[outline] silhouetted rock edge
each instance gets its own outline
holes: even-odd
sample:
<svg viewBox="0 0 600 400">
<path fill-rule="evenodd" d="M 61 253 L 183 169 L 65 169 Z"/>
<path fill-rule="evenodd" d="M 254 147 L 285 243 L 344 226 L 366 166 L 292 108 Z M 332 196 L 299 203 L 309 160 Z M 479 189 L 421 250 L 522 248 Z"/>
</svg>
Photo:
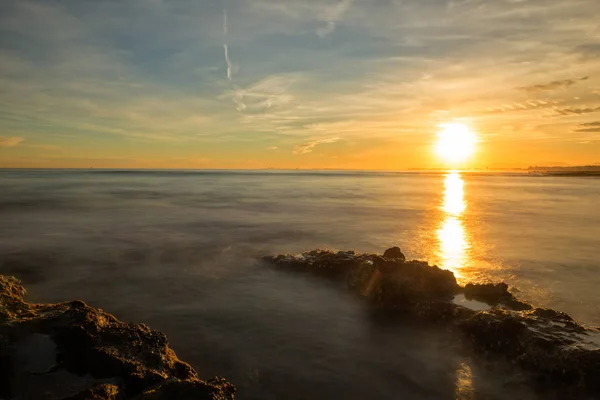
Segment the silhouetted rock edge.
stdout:
<svg viewBox="0 0 600 400">
<path fill-rule="evenodd" d="M 443 323 L 459 330 L 476 353 L 486 357 L 503 357 L 528 371 L 538 383 L 561 390 L 570 399 L 589 395 L 600 396 L 600 331 L 582 326 L 565 313 L 543 308 L 536 308 L 514 296 L 505 283 L 469 283 L 464 286 L 458 284 L 453 273 L 422 261 L 407 261 L 399 247 L 386 250 L 383 256 L 372 254 L 358 254 L 353 251 L 343 251 L 315 250 L 296 255 L 269 255 L 261 258 L 280 269 L 309 273 L 345 283 L 345 287 L 364 299 L 375 308 L 421 319 L 428 322 Z M 455 304 L 453 300 L 457 294 L 488 304 L 490 310 L 478 311 Z"/>
<path fill-rule="evenodd" d="M 56 304 L 31 304 L 24 301 L 25 289 L 16 278 L 0 276 L 0 398 L 97 399 L 196 399 L 227 400 L 234 399 L 235 387 L 220 376 L 207 381 L 199 379 L 197 374 L 190 365 L 178 359 L 175 353 L 169 348 L 166 336 L 141 324 L 123 323 L 110 314 L 79 301 Z M 46 344 L 46 351 L 52 356 L 47 370 L 35 370 L 28 366 L 26 347 L 34 340 Z M 50 394 L 42 387 L 55 379 L 56 383 Z M 32 382 L 39 382 L 40 394 L 31 391 Z M 44 358 L 39 354 L 32 354 L 34 361 Z M 73 381 L 72 385 L 65 384 L 64 376 Z"/>
</svg>

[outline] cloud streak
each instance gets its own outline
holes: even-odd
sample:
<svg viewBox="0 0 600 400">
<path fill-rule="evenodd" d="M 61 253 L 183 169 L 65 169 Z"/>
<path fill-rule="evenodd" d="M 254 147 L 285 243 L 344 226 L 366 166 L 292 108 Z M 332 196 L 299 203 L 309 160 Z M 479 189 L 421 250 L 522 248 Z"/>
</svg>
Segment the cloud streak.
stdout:
<svg viewBox="0 0 600 400">
<path fill-rule="evenodd" d="M 5 147 L 11 147 L 19 145 L 20 143 L 24 141 L 24 139 L 20 137 L 0 137 L 0 148 Z"/>
<path fill-rule="evenodd" d="M 596 107 L 592 107 L 572 108 L 557 109 L 555 110 L 558 114 L 563 115 L 578 115 L 591 113 L 598 112 L 600 111 L 600 106 Z"/>
<path fill-rule="evenodd" d="M 332 143 L 336 142 L 341 138 L 337 137 L 329 137 L 331 138 L 326 138 L 309 141 L 302 144 L 296 146 L 293 151 L 293 154 L 297 155 L 301 155 L 306 154 L 312 152 L 314 148 L 318 145 Z"/>
<path fill-rule="evenodd" d="M 590 78 L 586 76 L 578 79 L 570 79 L 558 80 L 550 82 L 546 84 L 537 84 L 535 85 L 518 87 L 517 89 L 527 92 L 535 92 L 548 91 L 560 89 L 567 88 L 574 85 L 579 81 L 584 81 Z"/>
<path fill-rule="evenodd" d="M 600 132 L 600 121 L 596 121 L 596 122 L 583 123 L 578 126 L 582 127 L 574 131 L 576 132 L 585 133 L 596 133 Z"/>
<path fill-rule="evenodd" d="M 325 26 L 321 27 L 317 30 L 317 35 L 320 37 L 324 37 L 334 32 L 336 27 L 337 22 L 339 22 L 347 11 L 351 4 L 353 0 L 341 0 L 340 2 L 323 10 L 319 16 L 319 20 L 325 23 Z"/>
</svg>

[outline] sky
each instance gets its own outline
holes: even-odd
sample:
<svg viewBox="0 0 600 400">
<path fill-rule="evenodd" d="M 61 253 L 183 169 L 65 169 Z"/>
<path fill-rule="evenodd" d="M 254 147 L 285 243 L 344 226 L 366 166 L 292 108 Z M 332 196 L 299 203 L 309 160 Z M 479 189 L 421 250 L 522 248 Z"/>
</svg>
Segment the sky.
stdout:
<svg viewBox="0 0 600 400">
<path fill-rule="evenodd" d="M 600 1 L 594 0 L 161 0 L 1 0 L 0 5 L 0 167 L 119 168 L 277 168 L 396 169 L 444 167 L 444 163 L 433 150 L 440 124 L 464 123 L 477 134 L 476 153 L 463 167 L 484 168 L 526 167 L 530 165 L 576 165 L 600 163 Z"/>
</svg>

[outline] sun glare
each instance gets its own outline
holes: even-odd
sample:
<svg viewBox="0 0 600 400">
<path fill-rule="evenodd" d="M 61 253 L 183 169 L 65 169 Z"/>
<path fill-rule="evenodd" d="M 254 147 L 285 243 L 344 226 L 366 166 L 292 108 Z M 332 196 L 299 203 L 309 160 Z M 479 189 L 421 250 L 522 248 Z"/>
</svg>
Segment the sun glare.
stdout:
<svg viewBox="0 0 600 400">
<path fill-rule="evenodd" d="M 475 134 L 467 125 L 459 123 L 449 123 L 439 125 L 438 137 L 438 141 L 435 148 L 436 152 L 441 159 L 447 163 L 452 164 L 456 164 L 464 162 L 472 155 L 475 150 L 476 138 Z"/>
</svg>

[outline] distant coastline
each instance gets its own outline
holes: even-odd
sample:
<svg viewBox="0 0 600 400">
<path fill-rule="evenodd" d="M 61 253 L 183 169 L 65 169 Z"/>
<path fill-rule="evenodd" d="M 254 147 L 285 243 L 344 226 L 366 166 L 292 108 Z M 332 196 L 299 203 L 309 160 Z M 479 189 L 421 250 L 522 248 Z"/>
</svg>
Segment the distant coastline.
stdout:
<svg viewBox="0 0 600 400">
<path fill-rule="evenodd" d="M 434 175 L 452 172 L 459 172 L 466 175 L 496 175 L 535 176 L 582 177 L 600 177 L 600 164 L 579 166 L 532 166 L 525 168 L 499 168 L 489 167 L 484 169 L 480 168 L 435 168 L 425 167 L 396 170 L 348 169 L 322 168 L 304 169 L 266 168 L 244 169 L 230 169 L 208 168 L 197 169 L 177 168 L 56 168 L 14 168 L 0 167 L 0 171 L 24 171 L 31 172 L 56 171 L 88 173 L 96 174 L 163 173 L 173 174 L 182 173 L 198 173 L 221 174 L 236 173 L 259 174 L 267 173 L 280 174 L 314 174 L 325 175 L 329 174 L 352 175 L 381 175 L 414 174 Z"/>
</svg>

